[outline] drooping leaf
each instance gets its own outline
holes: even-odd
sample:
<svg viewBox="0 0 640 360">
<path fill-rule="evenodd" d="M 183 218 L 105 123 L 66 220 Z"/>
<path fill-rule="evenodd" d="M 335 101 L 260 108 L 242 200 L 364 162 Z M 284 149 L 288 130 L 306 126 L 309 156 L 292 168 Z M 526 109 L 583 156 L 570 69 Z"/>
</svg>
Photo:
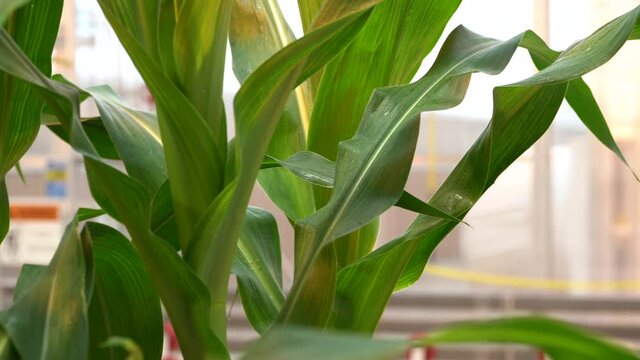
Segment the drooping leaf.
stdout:
<svg viewBox="0 0 640 360">
<path fill-rule="evenodd" d="M 497 88 L 494 93 L 494 115 L 490 124 L 436 193 L 429 203 L 461 219 L 505 168 L 535 142 L 547 129 L 556 113 L 559 102 L 558 98 L 567 84 L 572 85 L 582 73 L 568 72 L 560 73 L 558 69 L 566 69 L 566 61 L 574 62 L 581 71 L 587 72 L 607 61 L 616 52 L 611 46 L 615 39 L 626 38 L 636 22 L 640 8 L 636 8 L 598 31 L 583 41 L 579 48 L 592 50 L 579 52 L 565 52 L 553 64 L 530 79 L 512 86 Z M 432 251 L 454 226 L 427 216 L 418 216 L 404 235 L 380 248 L 351 266 L 343 269 L 339 275 L 338 295 L 336 299 L 337 327 L 371 332 L 382 313 L 386 300 L 393 290 L 407 287 L 419 278 Z M 526 47 L 534 56 L 549 53 L 544 43 L 534 33 L 528 32 L 521 35 L 520 45 Z M 375 299 L 364 295 L 373 291 L 378 295 Z M 553 84 L 557 80 L 557 85 L 536 85 L 536 80 L 543 84 Z M 388 296 L 379 296 L 385 292 Z M 563 60 L 566 55 L 570 60 Z M 538 66 L 545 63 L 538 61 Z M 618 40 L 618 47 L 622 45 Z"/>
<path fill-rule="evenodd" d="M 143 264 L 129 240 L 113 228 L 97 223 L 87 223 L 82 232 L 91 240 L 93 251 L 95 278 L 94 289 L 89 307 L 89 331 L 90 337 L 89 348 L 90 358 L 115 360 L 124 358 L 125 352 L 115 347 L 104 348 L 101 344 L 114 337 L 126 337 L 134 341 L 149 359 L 161 358 L 163 342 L 163 319 L 159 298 L 148 275 L 145 271 Z"/>
<path fill-rule="evenodd" d="M 222 342 L 211 332 L 210 323 L 211 299 L 205 286 L 191 269 L 176 253 L 174 248 L 165 241 L 149 232 L 150 205 L 151 199 L 142 184 L 109 166 L 98 161 L 85 157 L 85 165 L 87 169 L 90 188 L 94 197 L 103 209 L 121 219 L 126 227 L 145 267 L 165 307 L 177 335 L 185 359 L 225 359 L 229 356 Z"/>
<path fill-rule="evenodd" d="M 295 39 L 276 2 L 261 0 L 235 0 L 233 9 L 229 40 L 233 56 L 233 67 L 237 78 L 242 82 L 262 63 L 269 57 Z M 296 88 L 287 101 L 281 117 L 278 122 L 266 152 L 266 154 L 279 158 L 286 158 L 306 148 L 304 123 L 308 124 L 310 113 L 310 101 L 307 86 L 303 84 Z M 258 176 L 258 181 L 269 197 L 288 217 L 294 221 L 310 214 L 315 210 L 312 188 L 282 168 L 262 172 Z"/>
<path fill-rule="evenodd" d="M 295 175 L 308 182 L 314 185 L 327 188 L 333 188 L 335 179 L 335 163 L 318 154 L 307 151 L 303 151 L 293 155 L 284 161 L 271 156 L 265 157 L 271 161 L 263 165 L 263 169 L 280 166 L 290 171 Z M 407 192 L 404 190 L 395 205 L 402 208 L 422 214 L 440 218 L 447 219 L 451 221 L 459 222 L 462 221 L 426 203 Z M 374 238 L 377 233 L 375 231 Z"/>
<path fill-rule="evenodd" d="M 419 340 L 392 340 L 374 339 L 350 333 L 324 332 L 303 328 L 283 328 L 272 331 L 255 343 L 244 356 L 243 360 L 265 359 L 304 358 L 309 360 L 330 358 L 343 360 L 354 359 L 396 359 L 410 348 L 431 345 L 458 343 L 476 343 L 480 342 L 515 343 L 531 346 L 544 351 L 555 360 L 580 359 L 590 360 L 603 359 L 636 359 L 640 357 L 632 352 L 619 346 L 602 340 L 592 334 L 567 324 L 541 317 L 519 317 L 494 320 L 473 322 L 445 327 Z"/>
<path fill-rule="evenodd" d="M 336 183 L 327 205 L 312 215 L 296 223 L 296 245 L 306 252 L 296 257 L 300 269 L 298 281 L 293 286 L 282 314 L 282 322 L 304 321 L 304 314 L 319 306 L 317 302 L 301 302 L 296 299 L 308 287 L 317 289 L 317 284 L 305 283 L 304 278 L 321 248 L 338 238 L 356 230 L 370 222 L 398 201 L 402 193 L 411 165 L 417 141 L 420 113 L 448 108 L 457 105 L 464 97 L 471 74 L 478 71 L 493 74 L 500 72 L 506 65 L 520 42 L 521 36 L 502 42 L 482 37 L 459 26 L 452 34 L 443 46 L 441 53 L 429 73 L 419 81 L 409 85 L 377 89 L 373 94 L 357 133 L 353 138 L 340 144 L 336 165 Z M 330 293 L 332 284 L 327 283 L 325 293 Z M 439 206 L 435 206 L 454 216 L 458 215 Z M 317 301 L 330 301 L 326 298 Z"/>
<path fill-rule="evenodd" d="M 98 116 L 93 118 L 84 118 L 80 120 L 84 131 L 94 146 L 99 156 L 104 159 L 117 160 L 121 160 L 119 155 L 102 121 Z M 43 116 L 42 124 L 47 126 L 52 132 L 62 140 L 70 144 L 70 140 L 69 135 L 61 124 L 56 120 L 54 123 Z"/>
<path fill-rule="evenodd" d="M 156 117 L 152 114 L 131 109 L 120 100 L 110 87 L 104 86 L 98 86 L 86 90 L 96 102 L 102 121 L 122 160 L 129 175 L 135 178 L 148 188 L 150 192 L 155 193 L 162 184 L 166 181 L 167 177 L 161 139 Z"/>
<path fill-rule="evenodd" d="M 25 286 L 21 286 L 20 295 L 9 310 L 1 314 L 0 321 L 21 357 L 25 359 L 43 359 L 47 358 L 83 360 L 87 358 L 88 344 L 88 301 L 92 288 L 93 272 L 89 241 L 80 236 L 77 220 L 74 219 L 67 228 L 60 244 L 51 262 L 44 272 L 41 267 L 28 272 L 28 278 L 36 282 Z"/>
<path fill-rule="evenodd" d="M 37 89 L 31 85 L 12 76 L 10 70 L 9 73 L 0 72 L 0 136 L 0 177 L 4 177 L 9 170 L 16 165 L 34 141 L 40 127 L 40 115 L 44 102 L 42 98 L 36 95 Z M 49 76 L 51 71 L 51 56 L 56 38 L 62 7 L 62 0 L 50 1 L 34 0 L 30 5 L 19 8 L 10 18 L 5 29 L 0 30 L 3 38 L 0 43 L 10 42 L 12 47 L 20 50 L 26 61 L 31 61 L 37 70 Z M 9 11 L 25 2 L 8 1 L 5 5 L 4 0 L 0 12 Z M 17 61 L 9 54 L 5 55 L 6 50 L 2 44 L 0 48 L 3 59 L 1 63 Z M 0 14 L 0 24 L 4 22 L 5 15 Z M 6 65 L 0 64 L 0 70 L 6 70 Z"/>
<path fill-rule="evenodd" d="M 269 328 L 276 318 L 284 301 L 284 293 L 282 285 L 282 270 L 279 238 L 277 224 L 274 217 L 268 212 L 260 208 L 248 207 L 238 243 L 238 248 L 234 260 L 232 271 L 237 277 L 238 286 L 244 309 L 248 319 L 256 331 L 262 333 Z"/>
<path fill-rule="evenodd" d="M 0 51 L 4 54 L 0 59 L 0 69 L 13 77 L 23 80 L 39 88 L 38 95 L 43 97 L 49 109 L 60 122 L 63 129 L 68 134 L 69 142 L 75 150 L 87 156 L 98 157 L 98 153 L 83 128 L 79 114 L 79 107 L 81 96 L 77 89 L 61 82 L 50 79 L 37 68 L 13 40 L 9 34 L 4 28 L 0 28 Z"/>
</svg>

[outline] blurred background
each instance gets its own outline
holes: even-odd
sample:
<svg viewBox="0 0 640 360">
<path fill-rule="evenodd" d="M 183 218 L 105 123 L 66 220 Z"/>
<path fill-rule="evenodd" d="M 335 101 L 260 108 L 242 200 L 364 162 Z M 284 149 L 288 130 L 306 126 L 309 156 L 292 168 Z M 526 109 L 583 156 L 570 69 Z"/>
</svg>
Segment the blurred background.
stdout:
<svg viewBox="0 0 640 360">
<path fill-rule="evenodd" d="M 548 133 L 506 171 L 467 216 L 468 226 L 459 226 L 435 251 L 423 278 L 412 288 L 394 296 L 379 328 L 379 336 L 403 336 L 428 331 L 446 322 L 532 312 L 549 314 L 582 325 L 640 349 L 640 187 L 629 169 L 590 134 L 565 103 Z M 8 306 L 19 267 L 24 263 L 48 263 L 68 220 L 76 207 L 93 205 L 80 158 L 44 127 L 31 151 L 21 161 L 25 182 L 14 171 L 7 176 L 11 205 L 11 233 L 0 248 L 1 308 Z M 461 24 L 483 35 L 505 40 L 527 29 L 533 29 L 555 49 L 562 50 L 611 19 L 638 5 L 635 0 L 485 0 L 464 0 L 444 34 Z M 535 72 L 527 53 L 520 49 L 505 72 L 499 76 L 474 75 L 466 100 L 456 109 L 423 115 L 419 144 L 407 190 L 428 200 L 487 124 L 492 110 L 491 88 L 525 78 Z M 67 1 L 54 58 L 55 70 L 84 87 L 105 83 L 111 85 L 128 104 L 141 109 L 154 110 L 151 96 L 94 1 Z M 608 120 L 613 134 L 633 169 L 640 171 L 640 43 L 630 43 L 609 63 L 585 77 Z M 536 351 L 514 347 L 479 346 L 436 349 L 429 359 L 537 359 Z M 260 189 L 256 189 L 252 204 L 273 210 L 279 217 L 285 256 L 285 282 L 292 280 L 292 231 L 283 216 L 271 205 Z M 399 235 L 414 217 L 411 213 L 395 208 L 382 217 L 379 245 Z M 239 303 L 232 311 L 230 340 L 238 348 L 255 336 L 243 320 Z M 302 34 L 295 0 L 279 0 L 295 34 Z M 226 75 L 225 101 L 230 104 L 239 86 L 229 68 Z M 418 76 L 422 76 L 436 57 L 437 50 L 427 58 Z M 423 349 L 408 357 L 425 359 Z M 89 103 L 84 112 L 95 111 Z"/>
</svg>

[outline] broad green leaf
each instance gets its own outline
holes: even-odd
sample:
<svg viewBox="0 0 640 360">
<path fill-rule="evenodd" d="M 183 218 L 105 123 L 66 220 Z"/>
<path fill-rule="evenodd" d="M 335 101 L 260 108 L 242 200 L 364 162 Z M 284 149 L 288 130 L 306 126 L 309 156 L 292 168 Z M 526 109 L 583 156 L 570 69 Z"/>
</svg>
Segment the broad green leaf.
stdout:
<svg viewBox="0 0 640 360">
<path fill-rule="evenodd" d="M 473 322 L 445 327 L 417 340 L 394 340 L 374 339 L 350 333 L 333 332 L 324 332 L 303 328 L 282 328 L 272 331 L 252 345 L 243 358 L 244 360 L 265 359 L 303 358 L 309 360 L 330 358 L 343 360 L 370 359 L 396 359 L 412 347 L 457 343 L 484 343 L 488 342 L 501 343 L 507 342 L 530 346 L 544 351 L 555 360 L 580 359 L 590 360 L 603 359 L 640 359 L 638 355 L 618 345 L 604 341 L 592 334 L 571 325 L 541 317 L 517 317 L 494 320 Z"/>
<path fill-rule="evenodd" d="M 282 271 L 280 245 L 277 224 L 274 217 L 268 212 L 259 208 L 249 207 L 246 214 L 238 243 L 238 248 L 234 260 L 232 271 L 237 277 L 238 287 L 247 318 L 255 329 L 262 334 L 275 320 L 284 301 L 284 293 L 282 285 Z"/>
<path fill-rule="evenodd" d="M 92 219 L 106 214 L 105 210 L 99 209 L 83 208 L 79 208 L 77 212 L 78 221 L 84 221 Z"/>
<path fill-rule="evenodd" d="M 286 160 L 280 160 L 271 156 L 266 156 L 271 162 L 264 164 L 262 169 L 280 166 L 290 171 L 295 175 L 308 182 L 314 185 L 331 189 L 334 185 L 335 175 L 335 163 L 318 154 L 307 151 L 303 151 L 293 155 Z M 440 218 L 447 219 L 451 221 L 459 222 L 462 221 L 426 203 L 407 192 L 404 190 L 395 205 L 402 208 L 422 214 Z M 374 239 L 378 232 L 374 232 Z"/>
<path fill-rule="evenodd" d="M 58 118 L 64 131 L 68 134 L 69 142 L 77 151 L 87 156 L 98 157 L 97 152 L 81 124 L 79 113 L 80 95 L 76 89 L 68 85 L 51 79 L 40 71 L 14 41 L 4 28 L 0 28 L 0 51 L 3 55 L 0 59 L 0 69 L 13 77 L 18 78 L 38 87 L 41 90 L 37 93 L 43 97 L 51 112 Z"/>
<path fill-rule="evenodd" d="M 223 344 L 211 331 L 210 322 L 211 300 L 206 288 L 196 275 L 167 242 L 149 232 L 150 205 L 151 199 L 142 184 L 107 165 L 85 157 L 85 165 L 87 169 L 90 188 L 95 199 L 103 209 L 123 220 L 144 265 L 163 303 L 178 337 L 185 359 L 225 359 L 229 356 Z"/>
<path fill-rule="evenodd" d="M 15 287 L 13 300 L 14 302 L 21 297 L 28 293 L 28 291 L 31 287 L 33 285 L 37 283 L 39 278 L 45 274 L 48 269 L 46 265 L 42 265 L 24 264 L 21 268 Z"/>
<path fill-rule="evenodd" d="M 30 272 L 32 280 L 36 281 L 20 291 L 20 295 L 9 310 L 0 316 L 0 321 L 7 332 L 13 344 L 22 358 L 27 359 L 79 359 L 83 360 L 87 358 L 89 325 L 87 316 L 88 302 L 92 287 L 93 271 L 88 240 L 80 237 L 77 220 L 74 219 L 67 228 L 60 244 L 51 262 L 45 271 Z"/>
<path fill-rule="evenodd" d="M 231 7 L 233 0 L 192 0 L 183 2 L 177 13 L 173 43 L 173 49 L 177 74 L 180 81 L 180 88 L 211 129 L 217 145 L 221 150 L 225 150 L 226 142 L 226 121 L 222 96 L 226 47 Z"/>
<path fill-rule="evenodd" d="M 102 344 L 115 336 L 131 338 L 149 359 L 161 358 L 163 343 L 163 319 L 159 298 L 145 269 L 130 241 L 113 228 L 97 223 L 90 223 L 85 224 L 83 232 L 91 241 L 93 250 L 94 268 L 95 275 L 93 292 L 89 308 L 90 359 L 109 359 L 113 360 L 125 358 L 125 352 L 116 348 L 103 348 Z"/>
<path fill-rule="evenodd" d="M 9 170 L 16 165 L 19 160 L 26 152 L 34 141 L 40 127 L 40 115 L 44 102 L 42 98 L 36 95 L 37 89 L 31 85 L 16 78 L 10 73 L 0 73 L 0 139 L 0 177 L 4 177 Z M 37 70 L 49 76 L 51 71 L 51 58 L 62 8 L 62 1 L 58 0 L 52 1 L 35 0 L 28 6 L 23 7 L 16 11 L 9 19 L 5 29 L 1 29 L 3 38 L 0 42 L 9 41 L 14 48 L 19 49 L 27 62 L 31 60 Z M 0 50 L 3 59 L 0 63 L 16 61 L 11 55 L 6 56 L 4 46 L 0 45 Z M 9 10 L 20 3 L 9 1 L 1 10 Z M 0 70 L 6 70 L 4 66 L 0 64 Z"/>
<path fill-rule="evenodd" d="M 531 317 L 519 317 L 476 322 L 472 322 L 449 326 L 434 332 L 419 342 L 425 345 L 481 342 L 516 343 L 528 345 L 541 349 L 551 355 L 552 359 L 583 359 L 587 360 L 610 359 L 640 359 L 638 355 L 618 345 L 604 341 L 594 334 L 565 323 L 542 317 L 535 316 Z"/>
<path fill-rule="evenodd" d="M 235 163 L 232 168 L 238 175 L 235 180 L 229 180 L 229 187 L 237 186 L 221 221 L 205 216 L 202 222 L 212 222 L 212 225 L 204 224 L 197 227 L 204 229 L 217 229 L 213 236 L 207 237 L 194 249 L 202 249 L 203 258 L 194 267 L 197 273 L 209 287 L 216 308 L 214 318 L 221 319 L 224 314 L 224 307 L 220 305 L 226 301 L 228 289 L 228 277 L 232 264 L 241 225 L 238 219 L 244 216 L 253 186 L 272 135 L 291 91 L 305 79 L 304 75 L 313 73 L 341 51 L 359 30 L 369 13 L 368 10 L 378 2 L 377 0 L 348 2 L 351 4 L 343 8 L 344 2 L 331 0 L 323 9 L 328 10 L 323 15 L 325 22 L 315 30 L 281 50 L 264 63 L 244 82 L 234 100 L 234 109 L 236 118 Z M 213 324 L 218 328 L 224 329 L 224 325 Z M 202 256 L 196 251 L 196 259 Z"/>
<path fill-rule="evenodd" d="M 265 0 L 234 0 L 229 39 L 233 56 L 233 67 L 237 78 L 242 82 L 262 63 L 269 57 L 295 39 L 276 2 Z M 279 158 L 285 158 L 305 149 L 306 143 L 303 123 L 308 123 L 310 108 L 307 86 L 303 84 L 296 88 L 287 101 L 281 117 L 278 122 L 266 152 L 269 155 Z M 282 168 L 259 172 L 258 181 L 269 197 L 288 217 L 294 221 L 310 214 L 315 210 L 312 188 Z"/>
<path fill-rule="evenodd" d="M 378 87 L 401 84 L 410 81 L 417 70 L 422 60 L 431 50 L 439 38 L 446 24 L 460 2 L 459 0 L 449 1 L 428 0 L 428 1 L 399 0 L 384 2 L 375 8 L 362 30 L 346 50 L 326 67 L 316 93 L 308 140 L 308 149 L 332 160 L 336 159 L 339 143 L 352 137 L 359 125 L 368 102 L 374 89 Z M 357 231 L 344 233 L 336 238 L 335 248 L 339 266 L 345 266 L 356 260 L 361 248 L 369 248 L 374 245 L 377 235 L 372 229 L 377 228 L 377 222 L 373 222 L 368 228 L 363 228 L 362 234 Z M 313 246 L 307 241 L 296 241 L 296 268 L 300 268 L 310 250 L 306 246 Z M 318 208 L 326 204 L 331 192 L 319 189 L 315 193 Z M 338 270 L 325 268 L 326 272 Z M 370 223 L 373 218 L 360 224 Z"/>
<path fill-rule="evenodd" d="M 120 100 L 112 89 L 106 86 L 90 88 L 86 90 L 96 102 L 102 121 L 112 140 L 126 168 L 129 175 L 135 178 L 148 188 L 151 193 L 155 193 L 167 178 L 162 145 L 156 117 L 152 114 L 131 109 Z"/>
<path fill-rule="evenodd" d="M 334 240 L 358 229 L 371 221 L 394 204 L 401 196 L 411 165 L 417 141 L 420 112 L 445 109 L 457 105 L 464 97 L 471 74 L 478 71 L 494 74 L 503 70 L 519 43 L 521 36 L 502 42 L 482 37 L 459 26 L 444 44 L 441 54 L 428 74 L 414 84 L 377 89 L 373 94 L 357 133 L 353 138 L 340 144 L 336 165 L 336 182 L 328 204 L 312 215 L 296 223 L 296 245 L 305 251 L 296 261 L 301 270 L 288 298 L 281 320 L 286 322 L 303 320 L 305 314 L 318 303 L 302 303 L 296 299 L 308 287 L 319 287 L 303 279 L 320 249 Z M 458 215 L 440 206 L 435 206 L 454 216 Z M 326 293 L 332 292 L 328 288 L 335 284 L 328 283 Z"/>
<path fill-rule="evenodd" d="M 127 25 L 127 17 L 119 13 L 120 5 L 116 0 L 100 0 L 99 3 L 106 17 L 156 100 L 158 116 L 168 173 L 171 179 L 171 192 L 176 213 L 176 218 L 180 234 L 180 243 L 183 250 L 187 248 L 193 229 L 210 204 L 221 190 L 224 177 L 226 143 L 221 143 L 197 110 L 164 73 L 158 58 L 149 54 L 136 39 L 136 34 Z M 195 162 L 199 166 L 191 166 Z"/>
<path fill-rule="evenodd" d="M 111 337 L 100 346 L 106 348 L 120 348 L 126 352 L 126 357 L 119 357 L 125 360 L 144 360 L 144 352 L 133 339 L 124 337 L 119 337 Z"/>
<path fill-rule="evenodd" d="M 574 84 L 583 73 L 566 72 L 563 79 L 556 69 L 565 69 L 567 61 L 575 62 L 576 66 L 586 72 L 600 65 L 616 52 L 610 46 L 612 41 L 621 37 L 626 39 L 636 21 L 640 8 L 636 8 L 598 31 L 578 44 L 579 48 L 591 50 L 579 53 L 568 51 L 564 53 L 550 66 L 529 80 L 510 86 L 498 88 L 494 91 L 494 115 L 491 123 L 436 193 L 429 203 L 457 217 L 463 217 L 466 213 L 506 167 L 535 142 L 549 126 L 557 110 L 559 93 L 563 93 L 565 86 Z M 386 300 L 393 290 L 407 287 L 419 278 L 432 251 L 454 226 L 428 216 L 418 216 L 404 235 L 375 251 L 351 266 L 342 270 L 339 276 L 338 295 L 336 299 L 337 327 L 371 332 L 382 313 Z M 550 53 L 545 44 L 533 33 L 527 32 L 520 36 L 520 45 L 528 48 L 539 66 L 544 64 L 537 56 Z M 559 85 L 537 86 L 534 81 L 549 85 L 553 77 Z M 363 295 L 372 292 L 378 295 L 376 299 Z M 584 122 L 585 114 L 580 114 Z M 600 45 L 606 50 L 598 49 Z"/>
<path fill-rule="evenodd" d="M 104 159 L 121 160 L 119 155 L 102 121 L 98 116 L 93 118 L 82 118 L 81 120 L 82 128 L 94 146 L 99 156 Z M 69 135 L 58 121 L 53 122 L 48 119 L 43 117 L 42 124 L 47 126 L 52 132 L 62 140 L 70 144 L 71 142 Z"/>
<path fill-rule="evenodd" d="M 31 0 L 4 0 L 0 5 L 0 26 L 4 25 L 4 23 L 8 16 L 16 9 L 28 3 Z"/>
<path fill-rule="evenodd" d="M 8 193 L 4 178 L 0 179 L 0 245 L 4 239 L 9 231 L 10 221 L 10 208 L 9 204 Z"/>
</svg>

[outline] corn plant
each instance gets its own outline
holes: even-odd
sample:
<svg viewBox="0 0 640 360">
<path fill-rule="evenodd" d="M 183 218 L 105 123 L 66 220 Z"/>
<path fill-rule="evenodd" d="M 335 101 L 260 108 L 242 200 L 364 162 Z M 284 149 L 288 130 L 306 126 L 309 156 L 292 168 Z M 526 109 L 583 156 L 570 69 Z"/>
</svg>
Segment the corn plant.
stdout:
<svg viewBox="0 0 640 360">
<path fill-rule="evenodd" d="M 299 0 L 304 36 L 296 39 L 274 0 L 96 0 L 155 99 L 155 114 L 132 109 L 106 85 L 82 88 L 51 72 L 51 57 L 64 0 L 2 0 L 0 7 L 0 175 L 4 178 L 30 147 L 40 126 L 47 126 L 83 157 L 91 192 L 99 208 L 77 210 L 49 266 L 24 265 L 16 286 L 14 304 L 0 315 L 0 357 L 26 359 L 156 359 L 161 358 L 164 310 L 175 330 L 185 359 L 228 359 L 226 311 L 230 276 L 235 276 L 244 310 L 251 325 L 263 337 L 243 354 L 245 359 L 395 358 L 411 346 L 460 342 L 504 342 L 526 344 L 540 348 L 555 359 L 637 359 L 633 352 L 569 325 L 541 317 L 511 318 L 451 325 L 415 341 L 370 340 L 390 296 L 419 279 L 432 251 L 464 217 L 495 179 L 548 130 L 564 98 L 598 140 L 625 161 L 583 76 L 608 61 L 627 41 L 640 38 L 640 6 L 617 18 L 562 52 L 552 50 L 530 30 L 506 40 L 489 39 L 460 26 L 448 34 L 432 67 L 416 81 L 412 82 L 424 58 L 431 52 L 461 0 Z M 527 50 L 538 72 L 527 79 L 493 89 L 493 114 L 490 122 L 431 199 L 419 199 L 404 190 L 418 140 L 419 114 L 454 107 L 462 101 L 473 73 L 499 74 L 519 47 Z M 279 233 L 272 213 L 248 205 L 256 181 L 288 218 L 295 231 L 294 279 L 290 290 L 283 287 Z M 416 212 L 416 218 L 401 236 L 377 249 L 378 217 L 394 205 Z M 234 73 L 242 84 L 227 114 L 222 99 L 226 43 L 231 43 Z M 8 195 L 3 182 L 0 211 L 2 238 L 8 227 Z M 90 219 L 105 213 L 126 227 L 126 234 Z M 100 117 L 85 117 L 78 108 L 83 100 L 95 103 Z M 227 138 L 227 123 L 235 126 L 235 138 Z"/>
</svg>

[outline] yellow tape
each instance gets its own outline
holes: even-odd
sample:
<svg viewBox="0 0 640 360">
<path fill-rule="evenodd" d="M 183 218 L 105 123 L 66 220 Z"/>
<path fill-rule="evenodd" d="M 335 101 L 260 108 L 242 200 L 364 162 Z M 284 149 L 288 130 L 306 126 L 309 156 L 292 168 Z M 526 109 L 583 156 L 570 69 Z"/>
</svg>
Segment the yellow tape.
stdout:
<svg viewBox="0 0 640 360">
<path fill-rule="evenodd" d="M 598 281 L 577 281 L 554 279 L 533 278 L 503 275 L 491 273 L 478 272 L 458 269 L 450 267 L 433 265 L 427 265 L 426 272 L 430 275 L 455 280 L 495 286 L 519 288 L 536 289 L 559 291 L 575 290 L 592 291 L 640 291 L 640 280 Z"/>
</svg>

